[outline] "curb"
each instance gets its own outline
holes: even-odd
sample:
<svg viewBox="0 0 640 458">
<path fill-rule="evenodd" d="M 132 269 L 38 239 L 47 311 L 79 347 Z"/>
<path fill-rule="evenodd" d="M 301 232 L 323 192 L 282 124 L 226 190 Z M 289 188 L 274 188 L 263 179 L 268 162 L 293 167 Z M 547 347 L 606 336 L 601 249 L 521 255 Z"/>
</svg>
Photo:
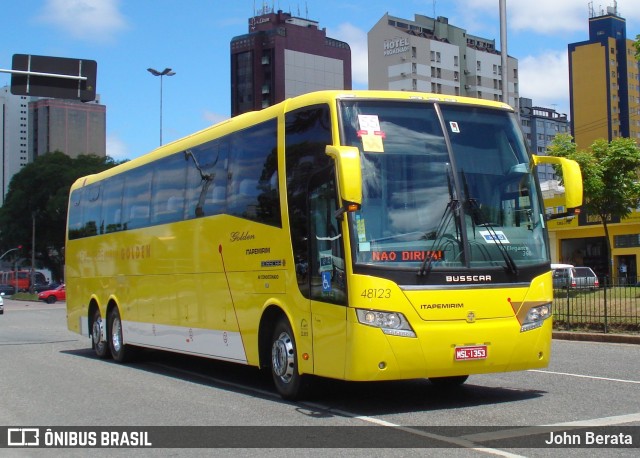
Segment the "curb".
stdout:
<svg viewBox="0 0 640 458">
<path fill-rule="evenodd" d="M 564 340 L 583 341 L 617 343 L 636 344 L 640 344 L 640 335 L 600 333 L 569 332 L 559 331 L 553 331 L 552 335 L 553 339 Z"/>
</svg>

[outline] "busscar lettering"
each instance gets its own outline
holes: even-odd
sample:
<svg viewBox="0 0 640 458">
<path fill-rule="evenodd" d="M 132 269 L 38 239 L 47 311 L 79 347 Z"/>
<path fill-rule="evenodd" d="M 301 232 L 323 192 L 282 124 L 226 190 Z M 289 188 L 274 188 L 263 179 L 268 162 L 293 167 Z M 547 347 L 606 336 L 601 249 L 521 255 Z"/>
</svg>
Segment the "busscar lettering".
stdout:
<svg viewBox="0 0 640 458">
<path fill-rule="evenodd" d="M 447 275 L 445 278 L 446 282 L 452 283 L 459 282 L 492 282 L 492 279 L 491 275 Z"/>
</svg>

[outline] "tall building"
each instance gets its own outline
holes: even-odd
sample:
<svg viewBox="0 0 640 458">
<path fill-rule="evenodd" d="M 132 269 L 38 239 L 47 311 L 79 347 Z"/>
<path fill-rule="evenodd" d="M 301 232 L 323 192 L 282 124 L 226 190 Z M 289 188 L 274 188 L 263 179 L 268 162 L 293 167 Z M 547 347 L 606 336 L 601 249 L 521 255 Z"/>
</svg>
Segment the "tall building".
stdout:
<svg viewBox="0 0 640 458">
<path fill-rule="evenodd" d="M 231 112 L 233 116 L 249 111 L 262 109 L 294 96 L 317 90 L 330 89 L 351 89 L 352 82 L 351 71 L 351 52 L 347 43 L 326 36 L 326 29 L 318 29 L 318 22 L 293 16 L 278 10 L 275 14 L 272 8 L 264 7 L 249 19 L 249 33 L 231 39 Z"/>
<path fill-rule="evenodd" d="M 498 101 L 503 100 L 502 60 L 493 40 L 471 35 L 461 28 L 451 25 L 446 17 L 431 18 L 416 13 L 414 20 L 402 19 L 385 14 L 368 33 L 368 72 L 369 88 L 428 92 L 475 97 Z M 504 100 L 516 109 L 519 97 L 518 80 L 518 61 L 509 56 L 507 73 L 508 89 L 508 100 Z"/>
<path fill-rule="evenodd" d="M 29 155 L 29 119 L 28 104 L 34 97 L 12 95 L 9 86 L 0 88 L 0 149 L 2 172 L 1 178 L 2 193 L 0 201 L 0 205 L 3 205 L 11 178 L 32 159 Z"/>
<path fill-rule="evenodd" d="M 48 152 L 59 151 L 73 157 L 84 154 L 106 155 L 106 106 L 99 104 L 99 99 L 95 102 L 84 103 L 77 101 L 61 99 L 40 99 L 29 104 L 30 130 L 30 148 L 33 159 Z"/>
<path fill-rule="evenodd" d="M 640 142 L 640 97 L 639 64 L 635 57 L 635 51 L 632 40 L 626 38 L 626 20 L 618 15 L 617 6 L 607 7 L 606 11 L 595 12 L 590 4 L 589 33 L 589 40 L 568 45 L 570 88 L 570 114 L 572 122 L 572 134 L 579 148 L 587 148 L 597 139 L 602 138 L 609 141 L 617 137 L 633 138 Z"/>
<path fill-rule="evenodd" d="M 549 145 L 557 134 L 570 132 L 569 122 L 566 114 L 559 113 L 554 109 L 534 106 L 532 100 L 528 98 L 520 98 L 519 104 L 520 108 L 519 112 L 520 116 L 521 128 L 532 153 L 540 155 L 546 155 L 546 150 Z M 538 175 L 541 182 L 558 179 L 551 164 L 540 164 L 538 167 Z"/>
</svg>

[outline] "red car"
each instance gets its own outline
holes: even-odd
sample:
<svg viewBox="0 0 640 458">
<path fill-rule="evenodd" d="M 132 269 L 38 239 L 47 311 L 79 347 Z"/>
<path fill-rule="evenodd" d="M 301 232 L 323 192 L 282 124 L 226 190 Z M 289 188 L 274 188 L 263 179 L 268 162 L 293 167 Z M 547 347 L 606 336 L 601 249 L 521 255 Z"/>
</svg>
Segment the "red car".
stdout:
<svg viewBox="0 0 640 458">
<path fill-rule="evenodd" d="M 38 295 L 39 300 L 45 301 L 50 304 L 52 304 L 59 300 L 60 301 L 65 301 L 66 299 L 65 285 L 63 284 L 56 288 L 51 290 L 42 291 Z"/>
</svg>

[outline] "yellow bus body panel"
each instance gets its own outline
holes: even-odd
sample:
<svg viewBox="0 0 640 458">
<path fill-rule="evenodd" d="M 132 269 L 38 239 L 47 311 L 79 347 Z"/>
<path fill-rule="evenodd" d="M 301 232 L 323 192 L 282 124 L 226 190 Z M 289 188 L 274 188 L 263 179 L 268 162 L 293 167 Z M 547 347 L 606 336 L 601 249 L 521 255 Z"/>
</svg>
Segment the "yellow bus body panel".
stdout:
<svg viewBox="0 0 640 458">
<path fill-rule="evenodd" d="M 146 155 L 102 173 L 79 179 L 72 190 L 188 149 L 268 119 L 278 118 L 278 176 L 283 227 L 274 227 L 231 216 L 220 215 L 67 241 L 66 277 L 68 329 L 88 335 L 89 307 L 95 303 L 104 319 L 111 308 L 118 307 L 124 327 L 124 343 L 212 357 L 256 366 L 260 364 L 258 335 L 261 319 L 270 307 L 277 307 L 288 317 L 296 340 L 299 372 L 353 381 L 386 380 L 449 376 L 537 368 L 549 364 L 552 319 L 545 320 L 539 328 L 521 333 L 520 320 L 530 305 L 552 302 L 551 274 L 544 274 L 525 285 L 489 285 L 478 287 L 407 288 L 381 278 L 353 274 L 350 249 L 345 252 L 348 305 L 324 303 L 305 298 L 298 288 L 288 224 L 284 159 L 283 114 L 288 111 L 317 104 L 330 105 L 335 146 L 339 146 L 336 98 L 342 96 L 405 100 L 421 98 L 511 110 L 506 104 L 460 97 L 392 91 L 325 91 L 294 98 L 259 112 L 242 115 L 166 145 Z M 417 337 L 393 336 L 358 322 L 355 308 L 403 312 Z M 486 344 L 487 359 L 455 362 L 455 347 Z M 344 244 L 349 247 L 349 227 L 343 220 Z M 460 307 L 436 307 L 440 304 L 464 304 Z"/>
</svg>

